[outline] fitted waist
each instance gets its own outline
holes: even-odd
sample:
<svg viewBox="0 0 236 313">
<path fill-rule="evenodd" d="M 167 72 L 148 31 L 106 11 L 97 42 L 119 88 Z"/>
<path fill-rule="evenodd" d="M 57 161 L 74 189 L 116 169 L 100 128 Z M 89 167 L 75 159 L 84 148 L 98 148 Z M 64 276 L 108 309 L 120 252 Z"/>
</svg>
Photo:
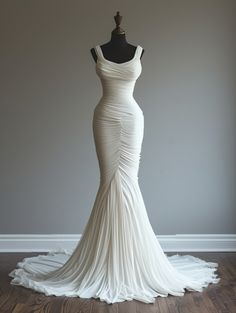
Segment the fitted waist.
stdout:
<svg viewBox="0 0 236 313">
<path fill-rule="evenodd" d="M 134 116 L 139 117 L 144 114 L 134 98 L 130 99 L 122 99 L 124 100 L 116 99 L 110 99 L 103 97 L 99 100 L 99 101 L 94 110 L 95 113 L 99 119 L 114 120 L 118 119 L 119 120 L 124 117 L 133 118 Z"/>
<path fill-rule="evenodd" d="M 128 81 L 128 82 L 123 80 L 117 81 L 109 81 L 106 80 L 102 81 L 102 88 L 103 98 L 128 99 L 133 99 L 133 94 L 135 83 L 135 81 Z"/>
</svg>

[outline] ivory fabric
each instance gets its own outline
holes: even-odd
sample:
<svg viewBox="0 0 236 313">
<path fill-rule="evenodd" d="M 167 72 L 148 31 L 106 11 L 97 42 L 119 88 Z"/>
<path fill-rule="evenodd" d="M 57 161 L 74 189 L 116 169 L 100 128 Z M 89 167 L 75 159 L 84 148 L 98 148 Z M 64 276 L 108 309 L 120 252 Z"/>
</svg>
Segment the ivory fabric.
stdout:
<svg viewBox="0 0 236 313">
<path fill-rule="evenodd" d="M 142 71 L 142 66 L 140 58 L 143 48 L 138 44 L 133 58 L 129 61 L 122 63 L 117 63 L 107 60 L 104 56 L 101 48 L 98 44 L 95 48 L 97 55 L 96 72 L 101 81 L 103 92 L 101 99 L 94 109 L 93 120 L 93 134 L 100 171 L 100 183 L 91 213 L 81 238 L 77 245 L 71 252 L 62 248 L 49 252 L 45 255 L 25 258 L 8 274 L 13 278 L 10 283 L 14 285 L 20 285 L 48 295 L 88 298 L 97 298 L 108 303 L 127 301 L 134 299 L 147 303 L 154 303 L 157 296 L 165 297 L 169 295 L 183 296 L 186 290 L 195 291 L 201 291 L 211 283 L 218 283 L 220 279 L 215 272 L 219 263 L 210 262 L 197 258 L 188 254 L 167 256 L 163 251 L 151 226 L 139 186 L 138 179 L 138 173 L 144 130 L 144 117 L 143 112 L 133 97 L 135 83 Z"/>
</svg>

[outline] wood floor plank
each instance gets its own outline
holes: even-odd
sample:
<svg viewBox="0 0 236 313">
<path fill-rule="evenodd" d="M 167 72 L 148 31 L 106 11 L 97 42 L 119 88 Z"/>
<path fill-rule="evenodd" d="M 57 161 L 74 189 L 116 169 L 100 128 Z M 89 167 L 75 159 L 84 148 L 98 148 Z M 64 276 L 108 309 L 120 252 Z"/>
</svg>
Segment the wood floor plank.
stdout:
<svg viewBox="0 0 236 313">
<path fill-rule="evenodd" d="M 23 304 L 16 304 L 16 305 L 13 310 L 12 313 L 30 313 L 29 308 L 27 305 Z"/>
<path fill-rule="evenodd" d="M 90 313 L 102 313 L 106 312 L 107 313 L 117 313 L 118 311 L 118 303 L 108 304 L 106 302 L 96 299 L 93 303 L 92 312 Z"/>
</svg>

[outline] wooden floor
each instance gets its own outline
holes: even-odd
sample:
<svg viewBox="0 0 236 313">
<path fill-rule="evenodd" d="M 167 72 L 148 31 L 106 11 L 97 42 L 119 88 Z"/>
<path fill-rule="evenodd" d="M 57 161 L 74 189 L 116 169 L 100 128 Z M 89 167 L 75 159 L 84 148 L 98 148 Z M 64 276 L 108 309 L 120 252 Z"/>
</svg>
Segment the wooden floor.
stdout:
<svg viewBox="0 0 236 313">
<path fill-rule="evenodd" d="M 154 304 L 148 304 L 140 302 L 136 300 L 117 303 L 109 304 L 98 299 L 88 299 L 63 297 L 47 296 L 22 286 L 9 285 L 12 278 L 7 275 L 11 270 L 15 268 L 16 263 L 26 257 L 33 256 L 46 253 L 0 253 L 0 313 L 34 313 L 38 312 L 57 313 L 93 313 L 97 312 L 116 313 L 151 313 L 155 312 L 168 313 L 236 313 L 236 253 L 215 253 L 217 252 L 208 253 L 186 252 L 178 254 L 190 254 L 205 259 L 205 260 L 219 263 L 218 271 L 221 281 L 217 284 L 211 284 L 202 292 L 194 292 L 186 291 L 183 297 L 178 297 L 170 295 L 167 297 L 157 297 Z M 167 253 L 168 256 L 176 253 Z"/>
</svg>

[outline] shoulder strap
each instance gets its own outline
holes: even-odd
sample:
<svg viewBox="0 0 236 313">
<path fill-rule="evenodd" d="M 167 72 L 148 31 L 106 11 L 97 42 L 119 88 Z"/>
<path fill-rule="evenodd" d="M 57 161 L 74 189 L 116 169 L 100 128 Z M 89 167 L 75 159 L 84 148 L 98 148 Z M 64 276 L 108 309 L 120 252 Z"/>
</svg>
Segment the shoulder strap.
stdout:
<svg viewBox="0 0 236 313">
<path fill-rule="evenodd" d="M 137 55 L 136 53 L 137 57 L 141 58 L 140 57 L 142 53 L 143 49 L 140 45 L 139 45 L 138 44 L 137 51 Z"/>
<path fill-rule="evenodd" d="M 98 45 L 97 44 L 94 48 L 96 53 L 98 57 L 101 56 L 101 53 Z"/>
</svg>

